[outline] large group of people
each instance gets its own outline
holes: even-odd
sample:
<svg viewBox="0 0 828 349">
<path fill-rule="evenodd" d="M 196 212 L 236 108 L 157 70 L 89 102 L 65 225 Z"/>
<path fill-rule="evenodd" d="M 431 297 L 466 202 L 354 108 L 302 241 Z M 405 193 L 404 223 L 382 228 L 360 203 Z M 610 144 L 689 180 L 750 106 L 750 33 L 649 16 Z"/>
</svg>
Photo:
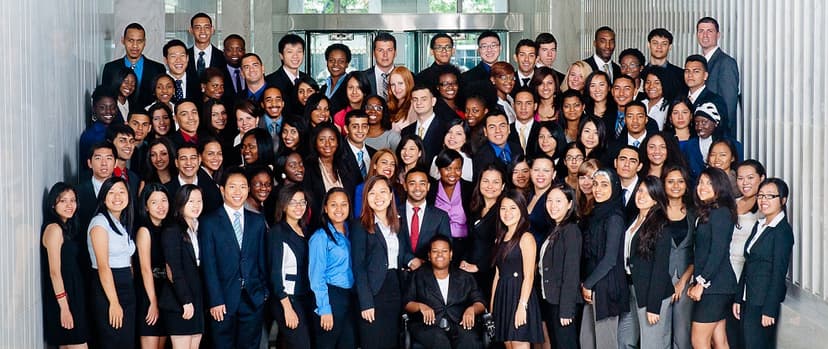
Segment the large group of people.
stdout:
<svg viewBox="0 0 828 349">
<path fill-rule="evenodd" d="M 649 57 L 637 48 L 623 49 L 614 63 L 615 32 L 607 26 L 595 30 L 595 55 L 572 63 L 564 74 L 553 69 L 558 42 L 549 32 L 516 43 L 512 64 L 500 60 L 502 37 L 488 30 L 477 37 L 480 64 L 463 72 L 452 63 L 455 51 L 453 37 L 440 32 L 429 40 L 434 63 L 418 73 L 396 63 L 396 37 L 380 32 L 373 39 L 373 66 L 364 71 L 350 69 L 351 48 L 337 42 L 324 50 L 329 76 L 321 86 L 299 69 L 305 60 L 305 41 L 294 33 L 283 36 L 277 45 L 281 66 L 270 74 L 240 35 L 225 35 L 222 50 L 211 43 L 215 29 L 210 16 L 199 12 L 189 21 L 194 47 L 172 39 L 163 46 L 164 65 L 142 55 L 147 37 L 140 23 L 126 25 L 122 40 L 126 55 L 104 65 L 102 82 L 93 93 L 91 122 L 78 141 L 82 169 L 78 185 L 57 182 L 47 194 L 42 231 L 44 330 L 48 344 L 69 348 L 258 348 L 274 336 L 277 348 L 481 348 L 485 346 L 513 348 L 773 348 L 794 240 L 785 212 L 790 190 L 784 181 L 770 176 L 758 160 L 743 160 L 741 144 L 735 139 L 738 86 L 737 62 L 718 47 L 719 31 L 717 20 L 706 16 L 695 24 L 701 52 L 685 58 L 683 68 L 666 61 L 674 36 L 664 28 L 653 29 L 647 36 Z"/>
</svg>

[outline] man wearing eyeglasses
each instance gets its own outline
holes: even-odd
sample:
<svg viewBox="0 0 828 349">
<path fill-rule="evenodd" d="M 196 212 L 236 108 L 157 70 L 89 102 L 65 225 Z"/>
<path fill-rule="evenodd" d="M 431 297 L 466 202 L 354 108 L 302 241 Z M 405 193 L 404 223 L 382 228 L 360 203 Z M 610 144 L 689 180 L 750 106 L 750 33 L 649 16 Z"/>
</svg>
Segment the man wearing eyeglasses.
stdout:
<svg viewBox="0 0 828 349">
<path fill-rule="evenodd" d="M 501 47 L 500 39 L 497 33 L 490 31 L 484 31 L 477 37 L 478 53 L 481 60 L 475 67 L 463 73 L 461 77 L 461 86 L 465 87 L 470 83 L 483 80 L 488 80 L 490 76 L 491 65 L 498 61 L 500 55 Z"/>
<path fill-rule="evenodd" d="M 436 87 L 438 78 L 437 71 L 439 67 L 449 64 L 455 53 L 454 41 L 447 33 L 438 33 L 430 40 L 430 46 L 434 61 L 431 66 L 421 71 L 415 78 L 415 82 L 425 84 L 432 88 Z"/>
</svg>

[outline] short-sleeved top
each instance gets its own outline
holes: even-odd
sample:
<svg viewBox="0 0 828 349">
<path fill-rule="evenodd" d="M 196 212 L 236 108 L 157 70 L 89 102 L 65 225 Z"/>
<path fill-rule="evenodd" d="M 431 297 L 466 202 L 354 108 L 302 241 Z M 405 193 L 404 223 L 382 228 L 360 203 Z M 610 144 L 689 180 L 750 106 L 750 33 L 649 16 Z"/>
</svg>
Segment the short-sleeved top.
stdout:
<svg viewBox="0 0 828 349">
<path fill-rule="evenodd" d="M 127 229 L 116 219 L 112 219 L 119 232 L 113 230 L 103 213 L 99 213 L 91 219 L 87 233 L 87 245 L 93 269 L 98 269 L 96 256 L 93 248 L 90 231 L 96 226 L 102 227 L 108 233 L 108 251 L 109 255 L 108 259 L 110 268 L 123 268 L 131 266 L 131 257 L 134 253 L 136 248 L 134 242 L 128 233 Z"/>
</svg>

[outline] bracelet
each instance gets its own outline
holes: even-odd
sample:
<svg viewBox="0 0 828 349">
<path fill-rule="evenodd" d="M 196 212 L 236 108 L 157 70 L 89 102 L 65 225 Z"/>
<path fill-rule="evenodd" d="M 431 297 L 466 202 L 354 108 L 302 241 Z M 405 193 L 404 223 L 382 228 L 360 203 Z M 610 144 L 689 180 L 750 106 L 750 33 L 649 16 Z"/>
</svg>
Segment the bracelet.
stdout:
<svg viewBox="0 0 828 349">
<path fill-rule="evenodd" d="M 695 279 L 696 283 L 701 285 L 705 289 L 710 287 L 711 283 L 712 282 L 708 281 L 700 275 L 697 275 Z"/>
<path fill-rule="evenodd" d="M 518 305 L 522 307 L 524 310 L 528 310 L 528 302 L 519 302 Z"/>
<path fill-rule="evenodd" d="M 59 300 L 63 298 L 66 298 L 67 294 L 65 291 L 64 291 L 55 295 L 56 299 Z"/>
</svg>

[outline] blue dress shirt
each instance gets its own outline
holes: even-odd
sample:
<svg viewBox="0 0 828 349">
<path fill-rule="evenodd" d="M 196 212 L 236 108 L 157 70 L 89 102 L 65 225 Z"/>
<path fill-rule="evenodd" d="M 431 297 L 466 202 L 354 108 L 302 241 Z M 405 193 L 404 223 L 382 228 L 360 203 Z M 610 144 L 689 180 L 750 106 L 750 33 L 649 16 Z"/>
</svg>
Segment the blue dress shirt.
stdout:
<svg viewBox="0 0 828 349">
<path fill-rule="evenodd" d="M 328 292 L 328 285 L 349 289 L 353 287 L 354 279 L 351 265 L 350 242 L 345 233 L 338 231 L 329 223 L 328 228 L 333 234 L 335 240 L 331 240 L 323 229 L 318 229 L 311 237 L 309 241 L 309 276 L 311 288 L 315 295 L 317 307 L 315 311 L 319 316 L 332 313 Z"/>
</svg>

